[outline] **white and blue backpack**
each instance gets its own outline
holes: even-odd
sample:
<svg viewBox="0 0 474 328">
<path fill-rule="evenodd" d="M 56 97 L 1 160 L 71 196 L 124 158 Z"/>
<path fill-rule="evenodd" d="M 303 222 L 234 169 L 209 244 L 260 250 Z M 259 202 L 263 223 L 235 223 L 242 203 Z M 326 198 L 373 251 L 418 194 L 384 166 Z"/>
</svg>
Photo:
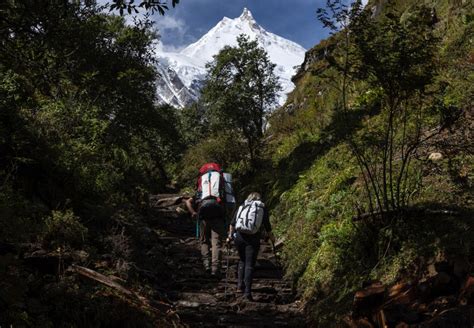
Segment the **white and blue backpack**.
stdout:
<svg viewBox="0 0 474 328">
<path fill-rule="evenodd" d="M 263 202 L 256 200 L 250 201 L 246 200 L 239 208 L 237 212 L 236 219 L 236 230 L 242 233 L 247 234 L 254 234 L 258 232 L 262 223 L 264 214 L 265 206 Z"/>
</svg>

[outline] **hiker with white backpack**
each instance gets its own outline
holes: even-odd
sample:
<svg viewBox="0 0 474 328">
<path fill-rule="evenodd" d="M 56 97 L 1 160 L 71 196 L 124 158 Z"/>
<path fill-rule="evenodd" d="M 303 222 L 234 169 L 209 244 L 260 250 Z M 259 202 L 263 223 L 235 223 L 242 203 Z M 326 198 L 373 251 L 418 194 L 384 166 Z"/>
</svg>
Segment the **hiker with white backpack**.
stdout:
<svg viewBox="0 0 474 328">
<path fill-rule="evenodd" d="M 252 192 L 238 209 L 235 214 L 231 222 L 229 229 L 229 234 L 227 239 L 227 243 L 233 240 L 239 255 L 238 274 L 238 279 L 237 290 L 244 294 L 244 299 L 251 301 L 253 300 L 251 291 L 254 269 L 260 246 L 260 240 L 262 236 L 262 229 L 264 229 L 274 244 L 275 239 L 271 227 L 269 219 L 268 211 L 262 201 L 260 193 Z"/>
</svg>

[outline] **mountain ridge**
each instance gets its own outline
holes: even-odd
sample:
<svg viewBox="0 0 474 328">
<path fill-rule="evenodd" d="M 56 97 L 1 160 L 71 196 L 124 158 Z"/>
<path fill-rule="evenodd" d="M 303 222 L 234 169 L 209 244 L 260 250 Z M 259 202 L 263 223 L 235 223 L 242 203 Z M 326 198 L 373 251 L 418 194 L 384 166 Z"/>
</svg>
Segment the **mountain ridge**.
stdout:
<svg viewBox="0 0 474 328">
<path fill-rule="evenodd" d="M 158 61 L 157 67 L 161 77 L 157 83 L 157 91 L 160 101 L 177 107 L 182 108 L 198 100 L 200 90 L 206 75 L 206 64 L 225 46 L 236 46 L 237 35 L 246 34 L 252 39 L 256 39 L 261 47 L 267 51 L 271 61 L 276 64 L 275 73 L 279 78 L 283 88 L 278 97 L 278 102 L 281 106 L 286 99 L 286 94 L 293 90 L 294 86 L 290 78 L 296 73 L 295 66 L 302 65 L 306 49 L 294 42 L 267 31 L 256 22 L 250 10 L 244 8 L 240 16 L 233 19 L 224 16 L 220 21 L 197 41 L 189 45 L 179 52 L 166 52 L 160 43 L 156 46 L 155 51 Z M 179 96 L 183 94 L 187 95 L 185 97 Z"/>
</svg>

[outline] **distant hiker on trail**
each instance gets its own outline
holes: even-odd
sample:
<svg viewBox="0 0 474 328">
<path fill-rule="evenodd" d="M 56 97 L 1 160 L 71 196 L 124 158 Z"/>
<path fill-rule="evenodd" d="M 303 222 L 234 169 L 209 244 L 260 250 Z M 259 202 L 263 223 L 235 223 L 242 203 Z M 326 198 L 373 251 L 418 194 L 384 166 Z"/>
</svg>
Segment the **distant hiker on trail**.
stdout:
<svg viewBox="0 0 474 328">
<path fill-rule="evenodd" d="M 229 234 L 227 240 L 227 244 L 233 239 L 240 258 L 238 266 L 238 284 L 237 286 L 238 292 L 244 292 L 244 298 L 248 300 L 253 300 L 251 290 L 254 268 L 260 246 L 260 240 L 262 236 L 262 225 L 268 235 L 274 244 L 275 238 L 271 230 L 268 212 L 264 204 L 261 200 L 261 195 L 256 192 L 252 192 L 238 209 L 235 214 L 231 222 L 229 229 Z"/>
<path fill-rule="evenodd" d="M 200 240 L 204 269 L 214 276 L 219 276 L 221 270 L 222 248 L 222 242 L 225 238 L 226 224 L 225 216 L 226 206 L 226 201 L 230 198 L 225 189 L 232 188 L 226 186 L 226 181 L 220 165 L 215 163 L 207 163 L 202 166 L 199 171 L 199 177 L 197 183 L 197 191 L 195 197 L 186 200 L 186 205 L 193 218 L 197 219 L 198 236 Z"/>
</svg>

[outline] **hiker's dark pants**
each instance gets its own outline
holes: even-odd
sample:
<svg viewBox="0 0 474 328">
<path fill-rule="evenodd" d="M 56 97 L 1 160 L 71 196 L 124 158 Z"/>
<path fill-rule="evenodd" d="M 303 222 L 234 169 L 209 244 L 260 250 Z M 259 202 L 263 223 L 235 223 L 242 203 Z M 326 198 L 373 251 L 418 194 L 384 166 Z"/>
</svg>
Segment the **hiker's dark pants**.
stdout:
<svg viewBox="0 0 474 328">
<path fill-rule="evenodd" d="M 254 269 L 256 262 L 260 246 L 260 234 L 252 235 L 247 235 L 237 232 L 235 239 L 235 244 L 240 258 L 238 268 L 238 288 L 242 290 L 245 294 L 250 295 L 251 293 L 251 289 Z"/>
</svg>

